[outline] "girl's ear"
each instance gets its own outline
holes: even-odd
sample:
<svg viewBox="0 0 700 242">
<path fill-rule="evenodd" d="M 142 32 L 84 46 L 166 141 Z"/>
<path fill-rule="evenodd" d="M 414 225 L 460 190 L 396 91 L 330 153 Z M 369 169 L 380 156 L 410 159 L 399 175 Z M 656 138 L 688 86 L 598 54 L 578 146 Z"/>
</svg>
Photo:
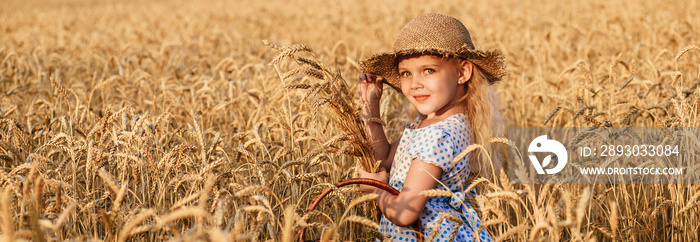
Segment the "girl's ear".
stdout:
<svg viewBox="0 0 700 242">
<path fill-rule="evenodd" d="M 458 83 L 461 84 L 459 85 L 464 84 L 470 80 L 471 78 L 474 66 L 473 63 L 467 60 L 461 60 L 459 65 L 458 67 L 459 75 L 459 79 Z"/>
</svg>

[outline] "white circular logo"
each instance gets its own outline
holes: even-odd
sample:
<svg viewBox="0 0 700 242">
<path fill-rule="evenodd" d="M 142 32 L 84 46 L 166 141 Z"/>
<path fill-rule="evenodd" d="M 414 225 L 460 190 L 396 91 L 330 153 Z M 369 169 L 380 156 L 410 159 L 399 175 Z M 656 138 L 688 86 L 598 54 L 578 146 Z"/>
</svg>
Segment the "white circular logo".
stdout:
<svg viewBox="0 0 700 242">
<path fill-rule="evenodd" d="M 558 164 L 554 168 L 550 169 L 543 170 L 543 167 L 545 167 L 550 163 L 552 154 L 548 155 L 542 160 L 541 164 L 535 155 L 528 155 L 535 168 L 538 174 L 554 174 L 559 172 L 565 167 L 568 158 L 568 154 L 565 147 L 559 142 L 555 140 L 551 140 L 547 139 L 547 135 L 543 135 L 534 139 L 530 144 L 528 148 L 528 152 L 544 152 L 553 153 L 557 156 Z"/>
</svg>

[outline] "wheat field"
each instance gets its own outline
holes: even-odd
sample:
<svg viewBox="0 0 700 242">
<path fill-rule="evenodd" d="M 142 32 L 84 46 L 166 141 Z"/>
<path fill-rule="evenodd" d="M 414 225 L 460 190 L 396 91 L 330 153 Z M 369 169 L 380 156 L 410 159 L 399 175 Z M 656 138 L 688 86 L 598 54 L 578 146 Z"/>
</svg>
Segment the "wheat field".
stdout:
<svg viewBox="0 0 700 242">
<path fill-rule="evenodd" d="M 336 182 L 353 177 L 356 165 L 373 163 L 358 121 L 355 86 L 360 58 L 391 48 L 395 34 L 410 19 L 422 13 L 437 12 L 457 17 L 467 26 L 478 49 L 499 48 L 506 56 L 509 74 L 496 86 L 510 127 L 610 126 L 615 127 L 700 127 L 700 34 L 700 15 L 698 1 L 484 1 L 443 1 L 414 3 L 405 1 L 252 1 L 171 1 L 5 0 L 0 9 L 0 229 L 3 240 L 57 241 L 61 240 L 148 241 L 294 241 L 300 228 L 308 228 L 307 239 L 368 241 L 378 238 L 375 207 L 353 186 L 336 189 L 310 214 L 303 213 L 316 194 Z M 619 241 L 700 241 L 700 185 L 510 185 L 503 173 L 493 179 L 475 179 L 479 194 L 468 201 L 478 210 L 483 226 L 498 241 Z M 409 108 L 399 93 L 388 90 L 381 105 L 389 139 L 397 138 L 409 118 Z M 493 141 L 508 147 L 507 136 Z M 451 196 L 427 192 L 427 196 Z"/>
</svg>

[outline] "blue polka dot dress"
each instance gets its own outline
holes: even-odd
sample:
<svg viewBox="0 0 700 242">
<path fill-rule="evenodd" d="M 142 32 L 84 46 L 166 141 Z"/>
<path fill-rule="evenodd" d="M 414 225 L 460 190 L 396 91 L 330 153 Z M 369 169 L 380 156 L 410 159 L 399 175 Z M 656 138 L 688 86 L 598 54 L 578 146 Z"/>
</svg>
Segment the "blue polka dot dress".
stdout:
<svg viewBox="0 0 700 242">
<path fill-rule="evenodd" d="M 454 163 L 451 161 L 470 144 L 470 128 L 463 113 L 450 116 L 443 120 L 423 128 L 408 128 L 404 131 L 400 142 L 396 151 L 390 174 L 389 184 L 398 190 L 402 190 L 407 173 L 413 159 L 417 159 L 437 166 L 443 169 L 440 180 L 449 190 L 456 194 L 452 197 L 430 197 L 419 217 L 423 225 L 425 238 L 429 236 L 435 228 L 439 229 L 433 241 L 448 241 L 452 234 L 456 232 L 455 241 L 475 241 L 475 234 L 479 228 L 480 220 L 474 209 L 464 199 L 465 182 L 470 170 L 469 155 Z M 415 235 L 411 228 L 396 226 L 383 215 L 380 224 L 380 232 L 394 241 L 415 241 Z M 441 213 L 451 214 L 462 219 L 463 225 L 442 217 Z M 483 228 L 478 236 L 481 241 L 491 241 L 490 234 Z M 435 189 L 447 189 L 438 184 Z M 473 195 L 474 191 L 470 191 L 466 196 Z M 439 228 L 436 223 L 440 223 Z"/>
</svg>

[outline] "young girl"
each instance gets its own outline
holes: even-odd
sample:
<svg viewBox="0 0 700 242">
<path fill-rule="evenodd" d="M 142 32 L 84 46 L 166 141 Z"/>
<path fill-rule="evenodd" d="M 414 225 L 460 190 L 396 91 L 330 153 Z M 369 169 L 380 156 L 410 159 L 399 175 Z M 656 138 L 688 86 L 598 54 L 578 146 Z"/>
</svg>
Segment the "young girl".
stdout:
<svg viewBox="0 0 700 242">
<path fill-rule="evenodd" d="M 367 186 L 361 188 L 366 192 L 378 193 L 377 202 L 383 214 L 380 224 L 380 232 L 396 241 L 415 241 L 415 235 L 408 226 L 420 218 L 426 238 L 437 228 L 435 240 L 448 241 L 451 237 L 457 241 L 479 240 L 490 241 L 490 236 L 484 227 L 479 231 L 480 220 L 473 208 L 463 200 L 465 196 L 473 195 L 475 191 L 464 191 L 471 170 L 472 175 L 489 177 L 500 168 L 500 156 L 490 141 L 491 137 L 503 136 L 504 123 L 498 109 L 498 99 L 490 85 L 498 81 L 506 74 L 504 58 L 499 51 L 484 51 L 475 49 L 468 31 L 460 21 L 452 17 L 439 14 L 424 14 L 413 19 L 400 30 L 394 44 L 393 51 L 377 54 L 360 62 L 361 72 L 358 83 L 359 96 L 364 105 L 362 114 L 367 132 L 375 151 L 375 158 L 381 161 L 379 173 L 370 173 L 358 167 L 358 176 L 384 181 L 401 192 L 395 196 L 382 190 Z M 379 118 L 383 82 L 402 93 L 421 115 L 421 121 L 406 129 L 392 144 L 388 142 Z M 453 160 L 472 143 L 481 144 L 490 153 L 474 152 L 460 160 Z M 444 189 L 455 194 L 451 197 L 426 197 L 418 193 L 431 189 Z M 460 218 L 461 224 L 447 217 Z"/>
</svg>

